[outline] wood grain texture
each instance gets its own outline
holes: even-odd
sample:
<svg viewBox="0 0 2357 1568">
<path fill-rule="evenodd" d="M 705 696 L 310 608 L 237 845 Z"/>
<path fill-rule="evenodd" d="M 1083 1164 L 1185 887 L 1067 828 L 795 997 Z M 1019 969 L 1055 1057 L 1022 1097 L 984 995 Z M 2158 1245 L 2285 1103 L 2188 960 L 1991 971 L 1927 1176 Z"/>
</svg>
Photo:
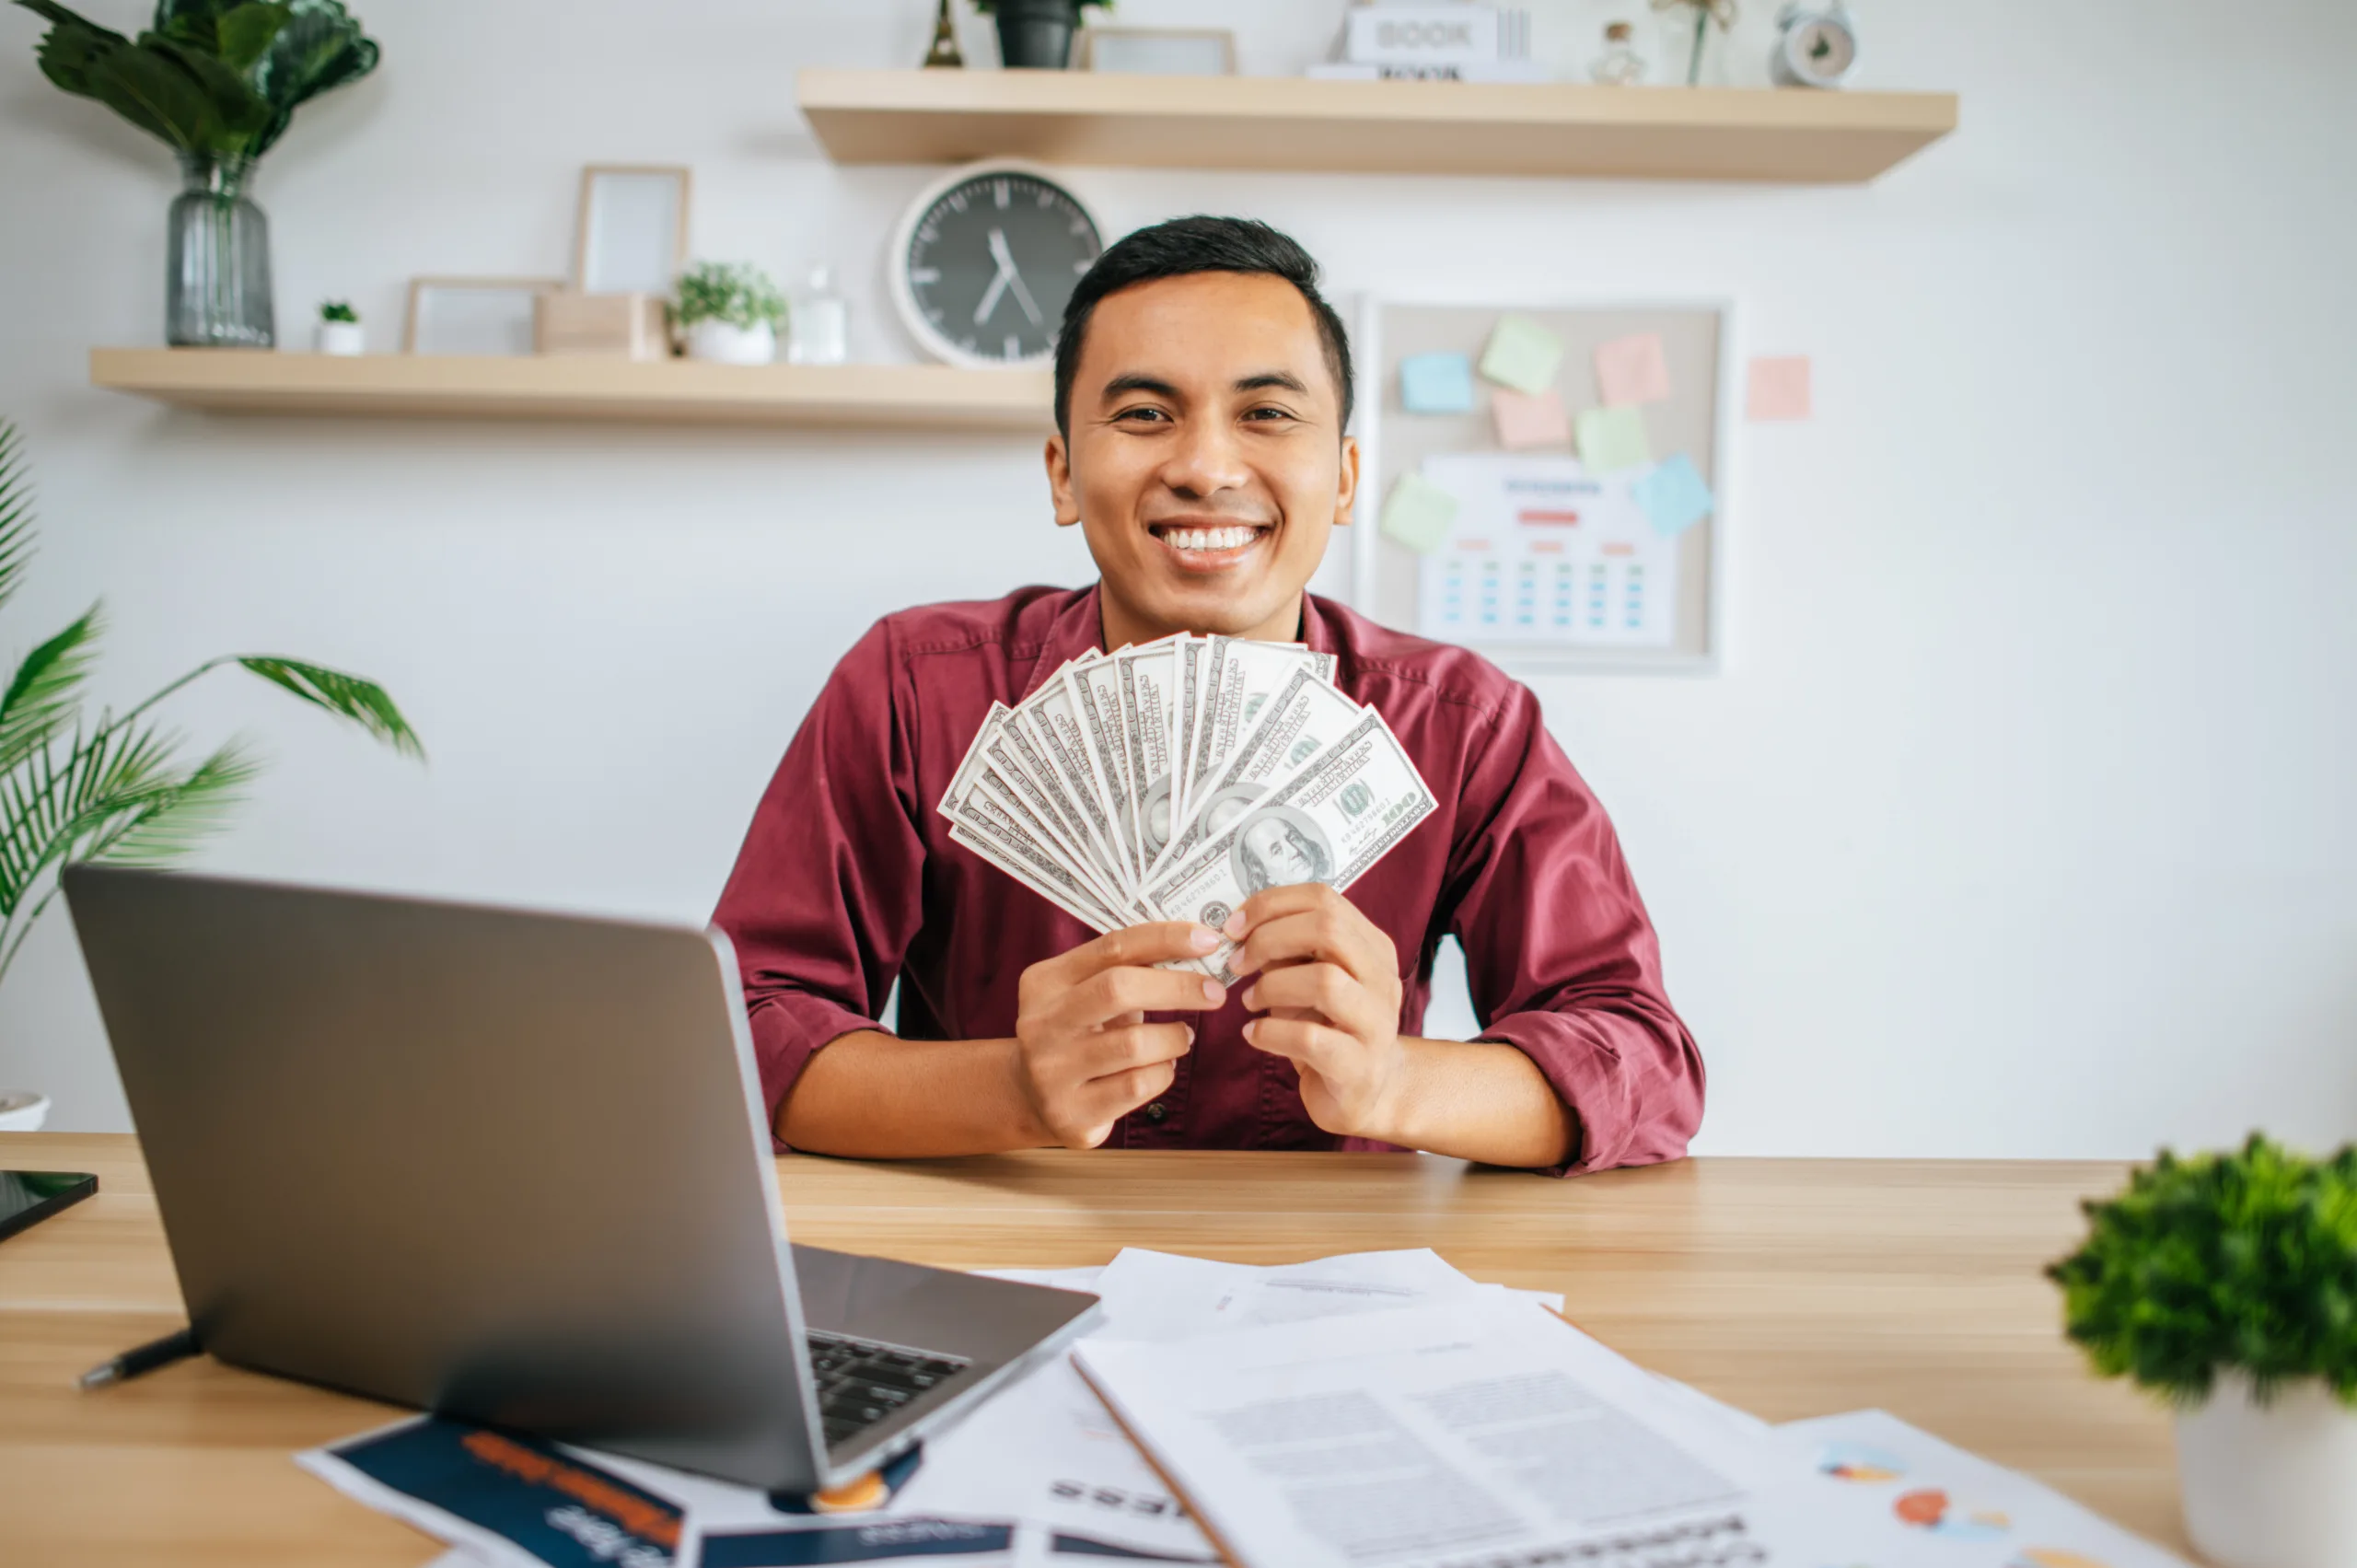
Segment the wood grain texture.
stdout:
<svg viewBox="0 0 2357 1568">
<path fill-rule="evenodd" d="M 2095 1381 L 2060 1336 L 2058 1298 L 2037 1272 L 2080 1231 L 2079 1199 L 2118 1187 L 2125 1167 L 2094 1163 L 1699 1160 L 1560 1183 L 1420 1156 L 1043 1151 L 997 1158 L 874 1165 L 803 1157 L 777 1162 L 795 1239 L 951 1267 L 1094 1265 L 1128 1244 L 1259 1264 L 1345 1251 L 1429 1245 L 1474 1278 L 1564 1293 L 1567 1316 L 1618 1351 L 1772 1421 L 1876 1405 L 2002 1463 L 2030 1471 L 2138 1531 L 2182 1551 L 2165 1414 L 2122 1386 Z M 99 1195 L 0 1246 L 0 1510 L 12 1564 L 419 1564 L 433 1555 L 424 1539 L 343 1499 L 291 1465 L 291 1451 L 389 1419 L 388 1408 L 198 1361 L 87 1396 L 72 1388 L 73 1376 L 110 1353 L 179 1325 L 180 1300 L 136 1142 L 124 1136 L 0 1134 L 0 1167 L 98 1171 Z"/>
<path fill-rule="evenodd" d="M 181 406 L 225 412 L 379 417 L 483 418 L 665 424 L 1002 431 L 1045 435 L 1052 426 L 1051 377 L 1045 370 L 973 370 L 935 365 L 731 366 L 677 359 L 375 354 L 350 357 L 244 350 L 98 348 L 90 352 L 91 385 Z"/>
<path fill-rule="evenodd" d="M 842 163 L 935 163 L 1011 156 L 1065 165 L 1840 183 L 1867 181 L 1956 128 L 1958 106 L 1955 94 L 1681 87 L 1615 88 L 1587 85 L 1318 81 L 1296 77 L 1180 77 L 1043 71 L 807 70 L 796 75 L 798 104 L 827 155 Z"/>
</svg>

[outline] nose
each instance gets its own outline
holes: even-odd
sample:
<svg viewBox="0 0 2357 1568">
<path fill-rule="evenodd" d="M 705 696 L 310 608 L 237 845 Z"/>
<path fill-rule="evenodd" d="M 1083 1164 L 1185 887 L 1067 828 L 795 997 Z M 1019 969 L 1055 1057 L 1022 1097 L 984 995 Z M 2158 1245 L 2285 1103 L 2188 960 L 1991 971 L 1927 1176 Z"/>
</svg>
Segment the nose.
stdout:
<svg viewBox="0 0 2357 1568">
<path fill-rule="evenodd" d="M 1175 494 L 1189 500 L 1203 500 L 1223 491 L 1248 487 L 1251 478 L 1236 432 L 1223 420 L 1191 420 L 1183 427 L 1178 440 L 1172 444 L 1159 476 L 1163 483 Z"/>
</svg>

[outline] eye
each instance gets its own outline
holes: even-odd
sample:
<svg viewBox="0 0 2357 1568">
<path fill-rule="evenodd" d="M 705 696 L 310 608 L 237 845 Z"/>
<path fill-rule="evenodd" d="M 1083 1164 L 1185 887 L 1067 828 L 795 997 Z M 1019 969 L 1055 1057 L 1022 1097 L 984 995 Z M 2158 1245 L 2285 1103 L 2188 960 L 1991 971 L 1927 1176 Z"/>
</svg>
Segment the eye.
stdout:
<svg viewBox="0 0 2357 1568">
<path fill-rule="evenodd" d="M 1153 405 L 1136 405 L 1117 412 L 1113 418 L 1116 423 L 1133 423 L 1144 424 L 1167 422 L 1169 416 L 1165 411 Z"/>
<path fill-rule="evenodd" d="M 1292 421 L 1296 417 L 1291 411 L 1276 405 L 1260 405 L 1247 412 L 1244 417 L 1248 422 L 1269 423 Z"/>
</svg>

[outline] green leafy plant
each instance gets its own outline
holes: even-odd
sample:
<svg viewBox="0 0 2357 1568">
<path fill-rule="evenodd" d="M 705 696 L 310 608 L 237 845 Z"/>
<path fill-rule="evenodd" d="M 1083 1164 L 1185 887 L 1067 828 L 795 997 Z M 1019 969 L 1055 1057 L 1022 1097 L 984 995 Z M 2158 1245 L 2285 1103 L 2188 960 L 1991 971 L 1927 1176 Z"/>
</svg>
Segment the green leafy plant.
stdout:
<svg viewBox="0 0 2357 1568">
<path fill-rule="evenodd" d="M 354 307 L 346 301 L 331 300 L 322 302 L 319 308 L 319 315 L 322 322 L 357 324 L 359 318 Z"/>
<path fill-rule="evenodd" d="M 784 298 L 771 277 L 750 263 L 696 262 L 679 278 L 676 311 L 679 325 L 688 326 L 701 320 L 719 320 L 746 330 L 764 323 L 775 327 L 787 313 Z"/>
<path fill-rule="evenodd" d="M 2206 1400 L 2222 1370 L 2245 1372 L 2261 1403 L 2292 1381 L 2317 1378 L 2357 1407 L 2357 1145 L 2347 1145 L 2328 1160 L 2305 1159 L 2255 1132 L 2240 1151 L 2180 1159 L 2164 1150 L 2153 1166 L 2135 1172 L 2124 1194 L 2084 1204 L 2091 1230 L 2084 1246 L 2046 1271 L 2064 1292 L 2067 1331 L 2102 1375 L 2125 1376 L 2189 1407 Z"/>
<path fill-rule="evenodd" d="M 0 697 L 0 977 L 5 977 L 28 933 L 56 895 L 58 870 L 78 860 L 157 866 L 180 857 L 222 826 L 260 766 L 246 745 L 234 739 L 191 766 L 180 760 L 185 739 L 149 717 L 163 701 L 216 668 L 236 664 L 308 703 L 349 720 L 403 754 L 423 758 L 423 745 L 390 697 L 373 681 L 279 656 L 228 656 L 207 660 L 122 714 L 85 712 L 83 697 L 103 625 L 102 608 L 94 607 L 22 657 Z M 34 527 L 30 486 L 15 426 L 0 420 L 0 609 L 13 598 L 31 560 Z"/>
<path fill-rule="evenodd" d="M 52 0 L 16 0 L 52 24 L 36 50 L 41 70 L 61 89 L 96 100 L 182 154 L 251 160 L 267 151 L 285 131 L 297 106 L 317 95 L 364 77 L 377 65 L 379 50 L 337 0 L 159 0 L 150 28 L 133 38 L 99 26 Z"/>
</svg>

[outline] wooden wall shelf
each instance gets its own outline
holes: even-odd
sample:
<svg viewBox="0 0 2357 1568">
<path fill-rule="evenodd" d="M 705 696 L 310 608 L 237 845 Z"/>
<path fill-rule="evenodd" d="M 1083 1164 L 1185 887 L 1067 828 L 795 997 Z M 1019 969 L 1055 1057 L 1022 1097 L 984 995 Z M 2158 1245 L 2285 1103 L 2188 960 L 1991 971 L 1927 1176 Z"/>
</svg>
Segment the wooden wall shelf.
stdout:
<svg viewBox="0 0 2357 1568">
<path fill-rule="evenodd" d="M 1044 434 L 1051 427 L 1051 382 L 1048 371 L 972 370 L 929 365 L 732 366 L 681 360 L 642 362 L 571 357 L 468 357 L 384 354 L 345 358 L 269 351 L 101 348 L 90 351 L 91 384 L 181 406 L 226 412 L 389 417 L 448 417 L 644 423 L 1008 431 Z"/>
<path fill-rule="evenodd" d="M 936 163 L 1006 155 L 1072 165 L 1838 183 L 1867 181 L 1956 128 L 1959 105 L 1955 94 L 1409 82 L 1339 82 L 1284 77 L 1168 77 L 1049 71 L 807 69 L 797 75 L 799 105 L 830 157 L 842 163 Z"/>
</svg>

